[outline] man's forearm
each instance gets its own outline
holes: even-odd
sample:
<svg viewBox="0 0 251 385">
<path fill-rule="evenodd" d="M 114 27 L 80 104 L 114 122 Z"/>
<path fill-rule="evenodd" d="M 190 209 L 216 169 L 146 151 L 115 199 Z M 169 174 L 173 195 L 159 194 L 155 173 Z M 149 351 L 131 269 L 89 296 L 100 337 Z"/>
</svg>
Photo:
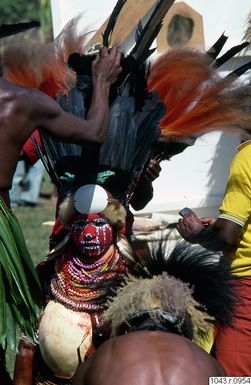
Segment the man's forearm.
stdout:
<svg viewBox="0 0 251 385">
<path fill-rule="evenodd" d="M 138 211 L 139 210 L 143 209 L 153 197 L 153 191 L 152 182 L 143 183 L 139 183 L 136 187 L 133 195 L 129 203 L 130 203 L 134 210 Z"/>
<path fill-rule="evenodd" d="M 215 250 L 222 250 L 222 242 L 220 242 L 217 231 L 215 230 L 214 225 L 209 225 L 199 232 L 196 236 L 192 235 L 187 237 L 186 240 L 191 243 L 196 244 L 200 244 L 202 245 L 206 243 L 211 244 L 209 243 L 215 244 L 214 247 Z"/>
<path fill-rule="evenodd" d="M 198 235 L 191 240 L 191 243 L 197 243 L 210 249 L 216 251 L 228 252 L 232 250 L 236 245 L 233 241 L 226 236 L 226 232 L 223 228 L 219 227 L 216 222 L 216 224 L 209 225 L 202 230 Z M 190 241 L 189 238 L 188 241 Z"/>
<path fill-rule="evenodd" d="M 217 219 L 214 223 L 210 224 L 203 223 L 201 219 L 197 217 L 195 213 L 192 212 L 187 214 L 183 214 L 183 218 L 179 220 L 179 221 L 176 227 L 181 236 L 190 243 L 197 244 L 205 245 L 210 248 L 216 251 L 225 251 L 234 245 L 229 240 L 228 233 L 225 229 L 227 223 Z"/>
<path fill-rule="evenodd" d="M 16 357 L 13 384 L 16 385 L 32 385 L 33 383 L 33 365 L 35 354 L 36 348 L 32 343 L 25 339 L 21 339 L 19 345 L 19 351 Z"/>
<path fill-rule="evenodd" d="M 109 109 L 109 93 L 110 87 L 109 83 L 101 82 L 97 82 L 93 84 L 93 93 L 92 98 L 91 105 L 86 118 L 88 124 L 92 132 L 94 138 L 96 142 L 102 143 L 105 137 L 108 125 Z"/>
</svg>

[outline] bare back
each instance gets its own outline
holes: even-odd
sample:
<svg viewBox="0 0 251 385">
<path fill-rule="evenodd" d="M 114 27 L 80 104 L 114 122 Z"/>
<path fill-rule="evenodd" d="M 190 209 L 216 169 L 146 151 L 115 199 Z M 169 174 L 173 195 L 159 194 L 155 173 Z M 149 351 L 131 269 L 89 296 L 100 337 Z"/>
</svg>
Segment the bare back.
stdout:
<svg viewBox="0 0 251 385">
<path fill-rule="evenodd" d="M 200 385 L 208 385 L 208 380 L 209 376 L 222 376 L 226 374 L 216 360 L 188 339 L 174 334 L 157 331 L 135 331 L 122 336 L 112 338 L 101 345 L 98 349 L 85 363 L 81 365 L 77 371 L 73 381 L 73 385 L 110 385 L 114 383 L 117 385 L 181 385 L 187 384 Z"/>
<path fill-rule="evenodd" d="M 35 90 L 17 86 L 5 80 L 0 79 L 0 188 L 10 188 L 13 175 L 23 146 L 25 142 L 36 128 L 43 125 L 46 120 L 55 117 L 60 113 L 60 109 L 56 102 L 43 93 Z"/>
</svg>

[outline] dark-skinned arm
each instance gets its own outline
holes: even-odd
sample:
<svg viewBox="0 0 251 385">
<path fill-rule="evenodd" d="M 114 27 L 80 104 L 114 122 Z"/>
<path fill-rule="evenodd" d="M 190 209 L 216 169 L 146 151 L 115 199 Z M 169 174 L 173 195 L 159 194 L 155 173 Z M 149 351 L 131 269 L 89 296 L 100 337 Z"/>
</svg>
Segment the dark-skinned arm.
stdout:
<svg viewBox="0 0 251 385">
<path fill-rule="evenodd" d="M 151 159 L 144 173 L 139 180 L 139 181 L 129 202 L 133 209 L 137 211 L 142 209 L 150 202 L 153 197 L 153 187 L 152 182 L 159 177 L 159 175 L 161 171 L 160 160 L 158 159 Z"/>
<path fill-rule="evenodd" d="M 18 352 L 16 356 L 15 364 L 13 381 L 13 385 L 32 385 L 33 383 L 33 365 L 36 348 L 33 343 L 32 343 L 26 339 L 21 339 L 19 345 Z"/>
<path fill-rule="evenodd" d="M 99 58 L 92 63 L 92 77 L 93 87 L 91 104 L 85 120 L 64 111 L 60 107 L 54 100 L 37 90 L 30 91 L 18 99 L 19 104 L 18 106 L 20 113 L 22 119 L 22 112 L 25 104 L 26 111 L 29 106 L 30 113 L 26 122 L 22 124 L 27 127 L 24 135 L 28 138 L 34 130 L 34 127 L 44 130 L 50 135 L 66 142 L 81 144 L 86 142 L 95 143 L 102 143 L 105 137 L 108 125 L 109 113 L 109 95 L 110 87 L 117 79 L 121 71 L 120 63 L 121 55 L 116 47 L 109 49 L 102 47 Z M 19 118 L 15 115 L 15 119 Z"/>
<path fill-rule="evenodd" d="M 134 193 L 131 199 L 130 200 L 130 204 L 134 210 L 138 211 L 142 209 L 150 202 L 153 197 L 153 187 L 151 182 L 145 181 L 146 182 L 141 181 L 143 182 L 139 182 L 139 183 L 135 189 Z"/>
<path fill-rule="evenodd" d="M 210 246 L 211 242 L 213 250 L 229 251 L 238 245 L 240 238 L 242 227 L 234 222 L 224 219 L 219 218 L 214 221 L 213 218 L 199 218 L 194 215 L 194 213 L 190 213 L 183 218 L 179 219 L 179 221 L 176 228 L 182 237 L 186 240 L 191 243 L 196 243 L 201 244 L 206 243 Z"/>
</svg>

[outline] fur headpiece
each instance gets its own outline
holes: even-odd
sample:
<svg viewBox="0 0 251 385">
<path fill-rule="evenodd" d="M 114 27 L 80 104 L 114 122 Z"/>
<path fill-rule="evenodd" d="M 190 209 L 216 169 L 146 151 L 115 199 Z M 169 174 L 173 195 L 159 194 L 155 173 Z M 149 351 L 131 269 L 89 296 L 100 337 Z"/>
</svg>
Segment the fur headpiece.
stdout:
<svg viewBox="0 0 251 385">
<path fill-rule="evenodd" d="M 208 332 L 213 317 L 210 317 L 199 303 L 195 301 L 192 295 L 192 291 L 187 284 L 164 273 L 161 275 L 152 277 L 151 279 L 138 279 L 131 277 L 126 286 L 119 289 L 117 296 L 110 305 L 108 309 L 105 313 L 105 318 L 112 321 L 113 335 L 120 334 L 120 327 L 125 323 L 130 327 L 130 319 L 134 320 L 135 316 L 139 317 L 147 311 L 149 318 L 159 324 L 171 323 L 178 334 L 184 335 L 188 338 L 196 338 L 197 336 Z M 187 322 L 189 318 L 191 322 Z"/>
<path fill-rule="evenodd" d="M 156 324 L 192 339 L 196 341 L 197 337 L 207 338 L 207 332 L 211 327 L 212 321 L 216 320 L 220 325 L 229 326 L 232 320 L 233 306 L 240 301 L 234 291 L 233 277 L 227 260 L 221 257 L 221 253 L 213 252 L 216 243 L 209 242 L 212 250 L 208 250 L 209 245 L 205 244 L 203 246 L 193 245 L 183 241 L 177 243 L 173 249 L 167 244 L 168 238 L 160 241 L 147 250 L 141 260 L 146 270 L 142 270 L 141 278 L 130 278 L 124 287 L 120 289 L 104 314 L 105 319 L 111 321 L 113 333 L 114 335 L 121 334 L 126 330 L 132 330 L 146 320 L 151 320 Z"/>
</svg>

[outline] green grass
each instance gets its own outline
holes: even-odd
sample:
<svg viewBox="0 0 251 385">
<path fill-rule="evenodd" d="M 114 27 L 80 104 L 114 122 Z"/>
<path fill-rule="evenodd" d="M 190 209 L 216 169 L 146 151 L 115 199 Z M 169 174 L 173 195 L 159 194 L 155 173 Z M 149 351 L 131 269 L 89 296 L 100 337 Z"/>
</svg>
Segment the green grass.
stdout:
<svg viewBox="0 0 251 385">
<path fill-rule="evenodd" d="M 33 260 L 35 265 L 39 262 L 44 259 L 48 252 L 49 248 L 49 236 L 52 230 L 52 227 L 44 224 L 44 223 L 49 221 L 53 221 L 54 217 L 54 209 L 52 201 L 43 199 L 44 200 L 40 200 L 41 207 L 22 207 L 14 209 L 13 210 L 17 217 L 22 228 L 28 249 Z"/>
<path fill-rule="evenodd" d="M 37 207 L 22 207 L 13 209 L 19 221 L 22 228 L 28 249 L 35 265 L 44 260 L 48 253 L 49 247 L 49 237 L 53 228 L 43 223 L 49 221 L 54 221 L 54 208 L 55 204 L 52 199 L 40 199 L 41 206 Z M 7 352 L 7 368 L 12 376 L 15 357 L 15 352 Z"/>
</svg>

